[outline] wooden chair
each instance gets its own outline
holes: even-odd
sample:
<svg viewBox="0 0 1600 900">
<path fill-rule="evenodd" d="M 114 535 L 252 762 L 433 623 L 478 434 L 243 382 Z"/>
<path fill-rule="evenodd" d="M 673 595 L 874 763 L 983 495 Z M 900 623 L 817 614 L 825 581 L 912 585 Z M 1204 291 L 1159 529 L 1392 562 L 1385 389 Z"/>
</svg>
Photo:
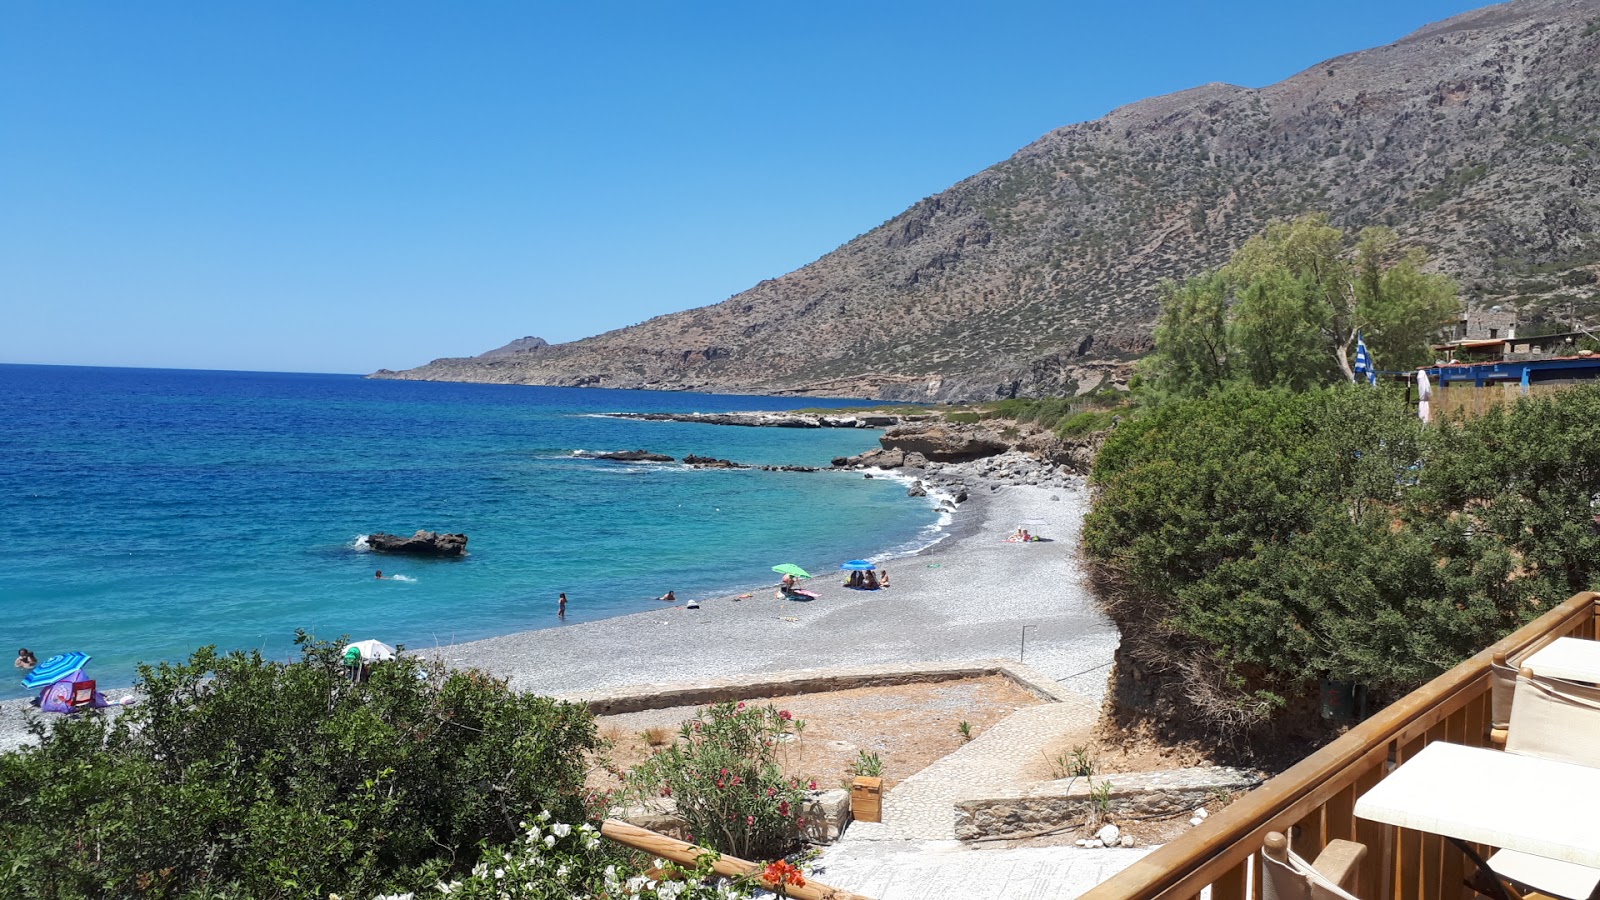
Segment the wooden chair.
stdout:
<svg viewBox="0 0 1600 900">
<path fill-rule="evenodd" d="M 1537 675 L 1525 667 L 1516 676 L 1505 741 L 1505 751 L 1575 764 L 1600 768 L 1600 687 Z M 1542 897 L 1583 900 L 1596 896 L 1600 883 L 1600 870 L 1511 850 L 1500 850 L 1486 860 L 1490 869 L 1522 890 L 1525 898 Z"/>
<path fill-rule="evenodd" d="M 1262 857 L 1263 893 L 1264 900 L 1357 900 L 1351 891 L 1360 879 L 1360 867 L 1367 851 L 1366 845 L 1341 839 L 1330 841 L 1313 862 L 1308 863 L 1289 849 L 1287 837 L 1280 832 L 1269 832 L 1265 839 Z"/>
</svg>

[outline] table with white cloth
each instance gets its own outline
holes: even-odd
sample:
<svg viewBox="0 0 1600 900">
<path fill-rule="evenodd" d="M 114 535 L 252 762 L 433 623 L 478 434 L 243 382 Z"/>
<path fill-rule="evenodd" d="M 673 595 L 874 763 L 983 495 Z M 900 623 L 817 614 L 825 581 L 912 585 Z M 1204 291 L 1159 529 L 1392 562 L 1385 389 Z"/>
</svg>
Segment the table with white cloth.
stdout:
<svg viewBox="0 0 1600 900">
<path fill-rule="evenodd" d="M 1600 683 L 1600 641 L 1561 637 L 1528 657 L 1520 664 L 1538 675 L 1552 678 L 1591 683 Z"/>
<path fill-rule="evenodd" d="M 1385 777 L 1355 802 L 1354 813 L 1359 818 L 1447 837 L 1493 878 L 1492 871 L 1469 844 L 1487 845 L 1578 865 L 1600 868 L 1600 809 L 1591 798 L 1600 798 L 1600 768 L 1445 742 L 1432 742 Z"/>
</svg>

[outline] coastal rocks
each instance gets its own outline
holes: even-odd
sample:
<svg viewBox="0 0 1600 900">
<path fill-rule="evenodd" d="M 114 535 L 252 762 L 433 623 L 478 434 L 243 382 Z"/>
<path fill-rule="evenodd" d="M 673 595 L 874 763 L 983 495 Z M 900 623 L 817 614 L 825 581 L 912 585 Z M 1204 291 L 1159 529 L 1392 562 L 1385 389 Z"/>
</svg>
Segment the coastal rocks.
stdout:
<svg viewBox="0 0 1600 900">
<path fill-rule="evenodd" d="M 900 468 L 906 463 L 906 454 L 902 451 L 896 450 L 874 449 L 855 456 L 834 458 L 831 463 L 835 467 L 870 467 L 886 469 Z"/>
<path fill-rule="evenodd" d="M 927 489 L 921 481 L 917 481 L 912 484 L 907 493 L 907 496 L 914 498 L 927 496 Z"/>
<path fill-rule="evenodd" d="M 601 460 L 621 462 L 672 462 L 676 459 L 669 455 L 655 453 L 641 449 L 636 450 L 603 452 L 593 454 L 592 458 Z"/>
<path fill-rule="evenodd" d="M 963 462 L 997 455 L 1010 449 L 1010 444 L 997 434 L 982 428 L 968 428 L 944 423 L 901 425 L 890 429 L 880 437 L 880 443 L 886 451 L 902 450 L 901 463 L 907 453 L 921 454 L 927 461 L 948 462 Z"/>
<path fill-rule="evenodd" d="M 607 417 L 649 421 L 668 421 L 751 427 L 821 428 L 885 428 L 906 423 L 927 421 L 933 417 L 929 414 L 919 413 L 810 414 L 749 411 L 743 412 L 708 413 L 609 413 Z"/>
<path fill-rule="evenodd" d="M 375 533 L 368 536 L 366 542 L 369 549 L 376 552 L 442 557 L 457 557 L 465 555 L 468 536 L 460 533 L 438 533 L 419 529 L 412 537 L 407 538 L 385 533 Z"/>
<path fill-rule="evenodd" d="M 750 466 L 725 459 L 720 459 L 689 454 L 684 457 L 682 461 L 686 464 L 696 468 L 729 469 L 741 469 L 750 468 Z"/>
</svg>

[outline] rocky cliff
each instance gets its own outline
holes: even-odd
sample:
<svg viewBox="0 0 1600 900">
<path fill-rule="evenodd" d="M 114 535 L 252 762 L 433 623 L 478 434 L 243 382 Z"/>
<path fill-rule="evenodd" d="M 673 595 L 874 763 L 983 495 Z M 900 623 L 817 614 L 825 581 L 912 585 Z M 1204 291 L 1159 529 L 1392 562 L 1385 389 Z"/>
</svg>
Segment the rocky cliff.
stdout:
<svg viewBox="0 0 1600 900">
<path fill-rule="evenodd" d="M 1132 104 L 1102 118 L 1053 131 L 1006 160 L 912 207 L 811 264 L 722 301 L 578 341 L 471 359 L 446 359 L 384 377 L 585 386 L 807 393 L 911 399 L 977 399 L 1092 389 L 1149 348 L 1159 280 L 1184 277 L 1217 264 L 1271 218 L 1322 210 L 1346 228 L 1385 223 L 1433 254 L 1436 267 L 1456 277 L 1471 303 L 1517 306 L 1525 321 L 1600 314 L 1600 199 L 1595 171 L 1600 141 L 1600 0 L 1519 0 L 1438 22 L 1388 46 L 1328 60 L 1278 84 L 1259 89 L 1213 84 Z"/>
</svg>

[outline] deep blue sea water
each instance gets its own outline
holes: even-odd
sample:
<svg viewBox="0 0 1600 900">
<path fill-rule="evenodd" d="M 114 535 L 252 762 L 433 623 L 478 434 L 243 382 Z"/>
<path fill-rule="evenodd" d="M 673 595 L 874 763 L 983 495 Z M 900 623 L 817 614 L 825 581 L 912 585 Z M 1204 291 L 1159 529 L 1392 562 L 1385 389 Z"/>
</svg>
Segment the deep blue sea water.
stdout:
<svg viewBox="0 0 1600 900">
<path fill-rule="evenodd" d="M 940 514 L 897 482 L 838 473 L 691 470 L 677 465 L 617 464 L 575 457 L 573 452 L 645 448 L 679 457 L 691 452 L 749 463 L 819 465 L 875 446 L 876 431 L 755 428 L 618 420 L 592 415 L 610 411 L 712 411 L 798 408 L 850 401 L 366 380 L 356 376 L 0 365 L 0 636 L 9 655 L 26 645 L 42 658 L 71 649 L 94 655 L 89 672 L 107 684 L 130 684 L 136 661 L 176 660 L 205 643 L 287 657 L 295 628 L 422 647 L 558 625 L 556 595 L 569 594 L 568 623 L 650 609 L 668 588 L 684 599 L 773 582 L 770 566 L 791 561 L 817 572 L 854 557 L 913 549 L 936 537 Z M 375 531 L 408 534 L 419 528 L 468 533 L 470 556 L 459 560 L 407 559 L 361 552 L 357 537 Z M 376 568 L 407 580 L 374 580 Z M 24 694 L 16 680 L 0 696 Z"/>
</svg>

